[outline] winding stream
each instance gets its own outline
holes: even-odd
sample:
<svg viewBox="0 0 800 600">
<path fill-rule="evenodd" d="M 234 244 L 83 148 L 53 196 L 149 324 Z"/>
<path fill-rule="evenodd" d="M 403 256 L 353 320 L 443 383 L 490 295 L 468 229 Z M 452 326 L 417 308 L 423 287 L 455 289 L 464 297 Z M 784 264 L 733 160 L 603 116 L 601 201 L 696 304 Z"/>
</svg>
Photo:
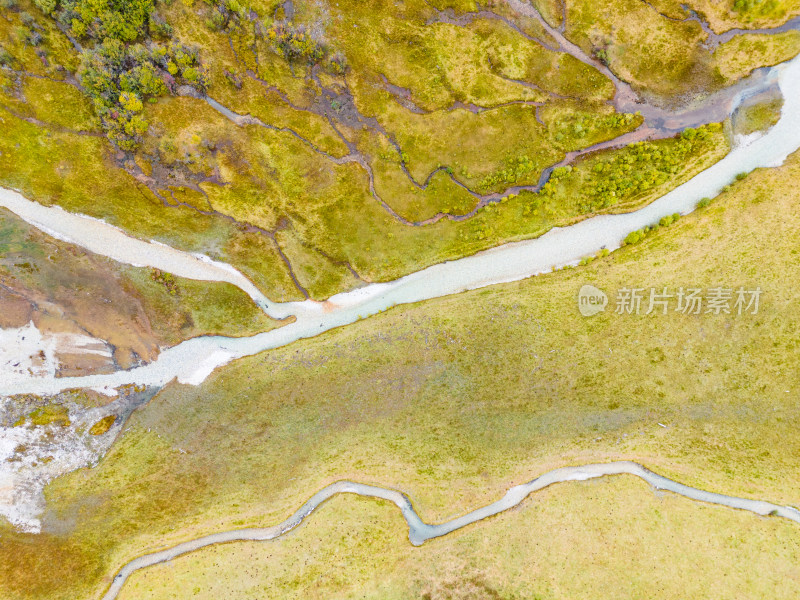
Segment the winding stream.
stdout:
<svg viewBox="0 0 800 600">
<path fill-rule="evenodd" d="M 596 69 L 612 81 L 615 88 L 613 103 L 616 111 L 628 113 L 640 112 L 644 119 L 645 127 L 673 131 L 689 127 L 696 127 L 703 124 L 724 119 L 730 115 L 735 105 L 748 90 L 764 83 L 770 76 L 772 69 L 764 68 L 754 70 L 752 74 L 733 85 L 713 93 L 704 98 L 696 105 L 677 111 L 649 102 L 634 90 L 631 85 L 615 74 L 608 66 L 586 52 L 578 45 L 567 38 L 563 31 L 548 24 L 535 7 L 521 0 L 506 0 L 509 7 L 519 14 L 537 21 L 544 30 L 557 42 L 559 50 Z M 747 33 L 771 32 L 776 33 L 798 28 L 800 19 L 792 19 L 782 26 L 771 30 L 752 30 Z M 735 35 L 722 34 L 718 36 L 705 26 L 714 44 L 717 40 L 726 41 Z M 703 24 L 699 19 L 690 17 L 690 20 L 697 20 Z"/>
<path fill-rule="evenodd" d="M 240 273 L 228 265 L 159 244 L 137 240 L 101 221 L 32 202 L 12 190 L 0 189 L 0 204 L 43 230 L 101 254 L 129 264 L 149 266 L 194 279 L 229 282 L 241 288 L 270 316 L 279 320 L 294 315 L 295 321 L 282 327 L 246 338 L 211 336 L 195 338 L 163 351 L 153 363 L 126 371 L 77 377 L 13 377 L 0 373 L 0 395 L 23 393 L 53 394 L 68 388 L 117 386 L 132 383 L 161 386 L 175 378 L 182 383 L 199 384 L 216 368 L 234 359 L 279 347 L 342 326 L 401 304 L 412 303 L 491 285 L 519 280 L 574 263 L 605 248 L 615 250 L 627 234 L 655 222 L 667 214 L 692 212 L 700 199 L 715 196 L 739 174 L 758 168 L 778 166 L 800 146 L 800 56 L 770 70 L 770 78 L 776 78 L 785 100 L 779 122 L 762 137 L 732 150 L 725 158 L 647 206 L 631 213 L 595 216 L 565 228 L 555 228 L 537 238 L 501 246 L 464 258 L 435 265 L 390 282 L 373 284 L 334 296 L 322 303 L 311 300 L 287 303 L 273 303 Z"/>
<path fill-rule="evenodd" d="M 747 511 L 763 516 L 777 516 L 800 523 L 800 510 L 791 506 L 783 506 L 764 501 L 736 497 L 707 491 L 682 484 L 657 474 L 634 462 L 619 461 L 554 469 L 527 483 L 510 488 L 501 499 L 449 521 L 439 524 L 427 524 L 421 520 L 407 496 L 399 491 L 350 481 L 340 481 L 327 486 L 316 493 L 292 515 L 280 524 L 271 527 L 231 530 L 200 537 L 161 551 L 141 556 L 131 561 L 120 569 L 102 600 L 114 600 L 131 574 L 141 569 L 164 562 L 211 545 L 239 541 L 262 541 L 275 539 L 297 527 L 323 503 L 337 494 L 350 493 L 389 501 L 399 508 L 409 528 L 409 540 L 413 545 L 418 546 L 431 539 L 445 535 L 479 521 L 506 511 L 518 505 L 531 494 L 554 484 L 570 481 L 581 481 L 610 475 L 629 474 L 641 478 L 657 490 L 666 490 L 694 500 Z"/>
<path fill-rule="evenodd" d="M 192 279 L 230 283 L 242 289 L 267 315 L 280 320 L 294 315 L 294 321 L 274 330 L 244 338 L 209 336 L 191 339 L 166 350 L 152 363 L 127 371 L 77 377 L 33 376 L 0 372 L 0 395 L 27 393 L 50 394 L 77 387 L 114 387 L 133 383 L 161 387 L 173 379 L 197 386 L 215 369 L 231 360 L 282 346 L 351 323 L 397 305 L 417 302 L 496 284 L 519 280 L 576 262 L 605 248 L 615 250 L 628 233 L 658 221 L 662 216 L 691 212 L 701 198 L 715 196 L 740 173 L 758 168 L 778 166 L 800 146 L 800 56 L 784 64 L 757 72 L 754 86 L 726 91 L 710 104 L 725 117 L 746 93 L 777 84 L 784 98 L 781 119 L 766 135 L 733 149 L 725 158 L 647 206 L 627 214 L 595 216 L 565 228 L 556 228 L 538 238 L 505 245 L 450 262 L 438 264 L 388 283 L 377 283 L 321 301 L 274 303 L 234 267 L 198 254 L 185 253 L 160 243 L 141 241 L 100 220 L 32 202 L 13 190 L 0 188 L 0 205 L 47 233 L 123 263 L 151 267 Z M 213 534 L 131 560 L 118 572 L 103 600 L 115 600 L 128 577 L 138 570 L 214 544 L 243 540 L 275 539 L 301 524 L 318 506 L 338 493 L 350 493 L 387 500 L 398 506 L 408 525 L 411 544 L 418 545 L 519 505 L 527 496 L 552 484 L 622 474 L 638 476 L 657 489 L 666 490 L 694 500 L 748 511 L 762 516 L 774 515 L 800 523 L 800 512 L 796 508 L 711 492 L 677 483 L 630 461 L 560 468 L 508 490 L 502 499 L 443 524 L 426 524 L 419 517 L 408 498 L 399 491 L 347 481 L 336 482 L 320 490 L 289 518 L 274 527 L 233 530 Z M 649 126 L 671 128 L 671 119 L 688 116 L 653 112 L 642 111 Z M 623 110 L 636 100 L 624 93 L 627 85 L 612 76 L 618 90 L 616 105 Z M 569 43 L 558 30 L 550 28 L 551 35 L 562 45 Z M 708 104 L 702 117 L 708 121 Z M 512 5 L 526 6 L 511 0 Z"/>
</svg>

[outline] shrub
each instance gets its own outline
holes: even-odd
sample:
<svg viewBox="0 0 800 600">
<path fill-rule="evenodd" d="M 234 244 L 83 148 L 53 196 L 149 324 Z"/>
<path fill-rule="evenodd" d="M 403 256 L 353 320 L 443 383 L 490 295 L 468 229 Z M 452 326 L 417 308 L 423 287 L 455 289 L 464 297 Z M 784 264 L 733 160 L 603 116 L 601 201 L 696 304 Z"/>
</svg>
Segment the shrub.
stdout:
<svg viewBox="0 0 800 600">
<path fill-rule="evenodd" d="M 706 207 L 710 204 L 711 200 L 711 198 L 707 197 L 703 197 L 697 204 L 697 208 L 702 208 Z"/>
<path fill-rule="evenodd" d="M 328 70 L 335 75 L 343 75 L 347 72 L 348 66 L 346 59 L 343 54 L 337 53 L 337 55 L 329 59 L 327 64 L 328 66 Z"/>
<path fill-rule="evenodd" d="M 57 0 L 34 0 L 34 3 L 44 14 L 49 15 L 56 9 L 57 4 Z"/>
<path fill-rule="evenodd" d="M 199 72 L 197 68 L 193 67 L 187 67 L 183 72 L 183 77 L 187 80 L 193 83 L 197 82 L 199 77 Z"/>
<path fill-rule="evenodd" d="M 623 245 L 632 245 L 637 243 L 642 240 L 645 234 L 643 230 L 638 230 L 630 233 L 625 237 L 623 241 Z"/>
<path fill-rule="evenodd" d="M 272 44 L 274 49 L 283 54 L 284 58 L 291 62 L 305 62 L 311 65 L 318 63 L 325 55 L 325 48 L 302 28 L 295 28 L 287 24 L 274 24 L 267 32 L 267 38 Z"/>
<path fill-rule="evenodd" d="M 680 213 L 674 213 L 674 214 L 666 216 L 660 219 L 659 224 L 661 226 L 669 226 L 675 222 L 680 218 Z"/>
<path fill-rule="evenodd" d="M 143 102 L 171 93 L 176 81 L 174 76 L 182 69 L 184 81 L 204 89 L 207 84 L 207 76 L 200 67 L 195 50 L 177 43 L 166 46 L 151 44 L 147 47 L 140 44 L 126 46 L 114 38 L 108 38 L 93 49 L 83 51 L 79 73 L 81 83 L 92 101 L 109 138 L 124 150 L 135 149 L 141 135 L 147 130 L 147 123 L 139 113 L 143 110 Z"/>
<path fill-rule="evenodd" d="M 131 112 L 139 112 L 143 109 L 143 104 L 140 98 L 133 93 L 129 92 L 121 92 L 119 99 L 119 103 L 122 107 L 124 109 Z"/>
<path fill-rule="evenodd" d="M 172 36 L 173 28 L 160 17 L 154 13 L 149 16 L 149 30 L 152 36 L 163 39 L 168 39 Z"/>
<path fill-rule="evenodd" d="M 223 74 L 230 84 L 234 86 L 237 90 L 242 88 L 242 81 L 240 77 L 235 73 L 226 69 L 223 72 Z M 174 64 L 172 66 L 177 69 Z"/>
</svg>

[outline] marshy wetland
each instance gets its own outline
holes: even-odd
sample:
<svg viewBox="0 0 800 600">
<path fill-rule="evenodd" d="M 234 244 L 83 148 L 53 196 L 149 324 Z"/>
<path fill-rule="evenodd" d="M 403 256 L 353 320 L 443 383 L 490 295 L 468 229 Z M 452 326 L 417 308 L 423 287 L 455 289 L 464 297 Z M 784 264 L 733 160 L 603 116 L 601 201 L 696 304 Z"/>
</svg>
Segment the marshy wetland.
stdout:
<svg viewBox="0 0 800 600">
<path fill-rule="evenodd" d="M 340 597 L 523 598 L 726 596 L 791 598 L 799 580 L 800 536 L 797 525 L 796 368 L 797 191 L 800 106 L 800 7 L 791 2 L 551 1 L 358 3 L 187 0 L 131 2 L 121 7 L 74 0 L 0 0 L 0 307 L 0 460 L 0 596 L 18 600 L 90 598 Z M 610 309 L 587 319 L 576 310 L 576 292 L 588 282 L 609 293 L 629 288 L 756 287 L 764 294 L 757 314 L 624 314 Z"/>
</svg>

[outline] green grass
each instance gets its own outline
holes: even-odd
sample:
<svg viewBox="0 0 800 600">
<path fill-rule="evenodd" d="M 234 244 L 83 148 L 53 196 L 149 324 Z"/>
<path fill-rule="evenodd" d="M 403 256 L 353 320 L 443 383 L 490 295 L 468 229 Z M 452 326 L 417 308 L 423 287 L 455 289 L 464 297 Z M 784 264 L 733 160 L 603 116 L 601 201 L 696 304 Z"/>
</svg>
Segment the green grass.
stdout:
<svg viewBox="0 0 800 600">
<path fill-rule="evenodd" d="M 647 239 L 580 268 L 392 310 L 350 326 L 228 365 L 199 387 L 171 385 L 131 418 L 127 431 L 96 469 L 76 471 L 47 488 L 48 508 L 42 537 L 4 531 L 0 592 L 9 599 L 93 597 L 121 564 L 144 552 L 222 528 L 279 523 L 321 485 L 345 477 L 401 488 L 410 494 L 425 521 L 440 521 L 498 498 L 507 487 L 558 465 L 631 458 L 684 483 L 731 494 L 796 504 L 800 490 L 789 474 L 799 468 L 796 430 L 800 417 L 794 399 L 800 391 L 793 358 L 800 316 L 794 282 L 800 267 L 795 241 L 800 233 L 795 186 L 800 164 L 794 155 L 783 168 L 755 171 L 707 207 L 649 235 Z M 468 565 L 489 551 L 482 539 L 504 539 L 513 528 L 512 546 L 540 540 L 523 523 L 553 527 L 563 497 L 578 515 L 602 520 L 607 535 L 590 534 L 578 555 L 606 557 L 614 525 L 634 517 L 659 541 L 667 531 L 685 532 L 699 540 L 692 564 L 724 564 L 734 542 L 758 564 L 775 557 L 783 574 L 795 561 L 798 531 L 785 524 L 687 503 L 679 514 L 648 502 L 623 481 L 598 503 L 584 499 L 587 487 L 560 486 L 546 493 L 541 509 L 515 511 L 497 521 L 508 523 L 494 533 L 494 521 L 415 551 L 398 544 L 399 517 L 392 517 L 391 533 L 353 547 L 339 532 L 321 547 L 345 551 L 362 569 L 347 580 L 387 582 L 375 594 L 416 590 L 406 560 L 433 565 L 455 544 Z M 608 292 L 613 305 L 619 287 L 760 286 L 764 293 L 758 315 L 619 315 L 610 310 L 589 319 L 579 316 L 575 302 L 577 290 L 588 281 Z M 277 586 L 288 595 L 346 596 L 347 582 L 330 576 L 330 563 L 310 560 L 301 541 L 279 546 L 287 564 L 310 561 L 289 579 L 273 580 L 286 570 L 253 563 L 242 581 Z M 719 595 L 756 594 L 783 579 L 773 571 L 746 567 L 718 583 Z M 570 597 L 593 579 L 572 568 L 579 559 L 554 575 L 563 584 L 541 593 L 546 597 Z M 612 559 L 630 583 L 627 565 L 642 565 L 638 534 L 613 539 L 621 554 Z M 489 581 L 493 586 L 527 582 L 520 562 L 532 553 L 520 552 L 511 562 L 504 553 L 493 563 L 513 565 Z M 686 546 L 666 546 L 660 573 L 684 573 Z M 548 535 L 553 559 L 574 548 L 575 533 Z M 426 571 L 419 581 L 442 586 L 461 571 Z M 361 515 L 364 504 L 351 508 L 342 499 L 319 514 Z M 387 543 L 383 568 L 372 562 L 376 543 Z M 642 597 L 652 595 L 654 582 L 636 578 Z M 314 520 L 290 540 L 316 535 Z M 738 522 L 757 533 L 752 544 L 740 533 Z M 695 585 L 690 574 L 668 585 Z M 175 580 L 190 577 L 178 563 Z M 601 507 L 616 511 L 610 523 Z M 145 587 L 161 589 L 151 577 Z M 610 580 L 609 597 L 618 593 Z"/>
<path fill-rule="evenodd" d="M 37 409 L 19 419 L 14 425 L 16 427 L 28 424 L 33 427 L 40 426 L 56 425 L 62 427 L 70 427 L 70 421 L 67 408 L 59 405 L 48 405 Z"/>
<path fill-rule="evenodd" d="M 751 104 L 744 105 L 738 110 L 734 120 L 734 131 L 738 134 L 747 135 L 759 131 L 765 131 L 772 127 L 779 120 L 783 103 L 783 99 L 775 99 Z"/>
<path fill-rule="evenodd" d="M 367 173 L 355 163 L 337 165 L 288 132 L 237 126 L 198 99 L 169 97 L 145 105 L 144 115 L 151 125 L 136 155 L 121 156 L 101 137 L 79 136 L 77 132 L 100 133 L 88 102 L 74 86 L 23 76 L 19 90 L 13 73 L 5 71 L 1 105 L 50 125 L 49 129 L 25 122 L 0 109 L 4 135 L 0 143 L 0 184 L 18 188 L 34 200 L 105 219 L 140 237 L 154 239 L 233 264 L 274 300 L 302 299 L 270 233 L 253 232 L 250 224 L 267 230 L 292 229 L 291 268 L 312 296 L 319 299 L 359 284 L 341 265 L 348 262 L 364 280 L 382 281 L 502 243 L 540 235 L 552 226 L 570 223 L 595 210 L 626 210 L 646 203 L 720 157 L 728 147 L 720 134 L 712 144 L 682 156 L 680 164 L 654 165 L 651 187 L 614 199 L 599 189 L 607 173 L 590 174 L 588 167 L 625 160 L 636 149 L 602 152 L 576 165 L 570 176 L 552 184 L 546 195 L 519 194 L 460 223 L 446 221 L 416 229 L 395 221 L 370 194 Z M 340 94 L 332 110 L 340 131 L 374 169 L 376 192 L 402 217 L 418 222 L 443 212 L 461 216 L 474 208 L 478 201 L 441 171 L 424 191 L 415 187 L 401 170 L 402 161 L 419 182 L 442 165 L 458 180 L 483 193 L 536 182 L 543 168 L 562 159 L 564 154 L 633 129 L 641 118 L 615 114 L 607 103 L 614 86 L 597 71 L 571 57 L 547 49 L 498 19 L 479 18 L 462 26 L 427 21 L 436 14 L 428 4 L 415 0 L 398 10 L 343 1 L 326 13 L 310 3 L 296 2 L 295 24 L 322 28 L 328 53 L 343 53 L 350 67 L 343 76 L 320 70 L 311 78 L 309 69 L 274 52 L 245 19 L 224 33 L 209 28 L 207 4 L 175 2 L 158 6 L 182 43 L 199 46 L 203 67 L 210 75 L 210 94 L 241 114 L 252 114 L 274 127 L 289 127 L 323 151 L 340 158 L 348 149 L 328 121 L 319 114 L 319 83 Z M 50 24 L 43 48 L 50 60 L 48 68 L 15 35 L 19 12 L 0 25 L 7 30 L 16 67 L 58 79 L 64 75 L 55 69 L 60 49 L 70 43 Z M 694 42 L 680 33 L 690 25 L 657 25 L 658 13 L 640 3 L 642 29 L 618 35 L 640 35 L 650 24 L 659 31 L 654 39 L 683 60 Z M 578 41 L 588 35 L 589 20 L 610 24 L 617 4 L 592 8 L 577 4 L 569 10 L 590 11 L 572 21 Z M 189 206 L 167 207 L 141 182 L 124 172 L 126 164 L 159 179 L 166 200 L 176 199 Z M 419 115 L 405 108 L 386 90 L 382 78 L 409 91 L 411 101 L 429 113 Z M 538 25 L 497 6 L 497 10 L 532 37 L 547 38 Z M 463 109 L 449 110 L 457 100 L 492 108 L 476 114 Z M 372 116 L 400 146 L 400 152 L 370 126 Z M 275 3 L 254 3 L 253 9 L 269 22 Z M 441 4 L 459 13 L 476 8 L 470 2 Z M 634 66 L 645 74 L 662 73 L 646 61 Z M 248 76 L 247 68 L 280 91 L 271 90 Z M 669 140 L 657 143 L 669 156 L 678 142 Z M 67 48 L 63 53 L 67 66 L 75 67 L 75 53 Z M 534 106 L 503 102 L 543 102 L 538 117 Z M 350 97 L 363 118 L 360 122 L 348 103 Z M 22 7 L 35 14 L 28 0 L 20 0 Z"/>
</svg>

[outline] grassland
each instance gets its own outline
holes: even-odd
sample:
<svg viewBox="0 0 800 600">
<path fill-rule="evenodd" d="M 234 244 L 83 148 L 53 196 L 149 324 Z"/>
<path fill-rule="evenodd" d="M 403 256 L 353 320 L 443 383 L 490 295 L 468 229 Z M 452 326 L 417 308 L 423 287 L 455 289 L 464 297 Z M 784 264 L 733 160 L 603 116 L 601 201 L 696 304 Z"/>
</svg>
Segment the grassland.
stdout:
<svg viewBox="0 0 800 600">
<path fill-rule="evenodd" d="M 517 510 L 455 536 L 412 549 L 405 540 L 406 527 L 393 506 L 350 497 L 336 498 L 309 519 L 303 529 L 278 542 L 232 544 L 215 547 L 136 574 L 127 582 L 120 599 L 165 600 L 227 598 L 356 598 L 391 600 L 422 598 L 427 600 L 591 598 L 630 599 L 690 597 L 700 600 L 728 597 L 792 598 L 799 579 L 800 546 L 795 524 L 754 518 L 750 515 L 701 506 L 681 498 L 654 495 L 643 483 L 625 478 L 598 482 L 563 484 L 542 492 Z"/>
<path fill-rule="evenodd" d="M 793 57 L 800 51 L 800 31 L 793 30 L 784 33 L 771 35 L 765 34 L 742 35 L 735 37 L 730 41 L 719 46 L 715 51 L 714 55 L 719 64 L 718 69 L 720 74 L 728 80 L 737 80 L 753 71 L 753 56 L 759 56 L 757 62 L 764 65 L 777 64 Z"/>
<path fill-rule="evenodd" d="M 3 529 L 0 593 L 9 599 L 94 597 L 119 566 L 139 554 L 214 530 L 279 522 L 321 485 L 345 477 L 407 490 L 425 521 L 440 521 L 495 499 L 508 487 L 559 465 L 628 458 L 690 485 L 787 504 L 797 503 L 798 438 L 796 344 L 800 305 L 794 284 L 800 265 L 795 242 L 800 231 L 795 184 L 800 168 L 797 154 L 782 168 L 753 172 L 704 209 L 585 267 L 397 309 L 283 349 L 237 361 L 219 371 L 200 387 L 170 386 L 133 417 L 125 433 L 96 468 L 74 472 L 48 486 L 44 533 L 36 537 Z M 234 563 L 243 575 L 231 598 L 246 598 L 272 589 L 280 597 L 400 597 L 430 588 L 431 597 L 451 597 L 473 584 L 520 595 L 549 573 L 548 586 L 534 589 L 541 598 L 567 598 L 593 591 L 605 596 L 669 597 L 678 576 L 701 597 L 745 595 L 787 597 L 795 571 L 800 532 L 788 525 L 674 499 L 654 500 L 638 482 L 619 481 L 553 488 L 523 508 L 414 551 L 399 541 L 404 533 L 398 516 L 371 503 L 336 500 L 284 542 L 210 550 L 175 562 L 164 582 L 197 581 L 187 587 L 165 587 L 152 576 L 136 576 L 127 597 L 173 598 L 208 597 L 225 586 Z M 761 287 L 764 295 L 757 315 L 620 315 L 610 311 L 586 320 L 576 311 L 576 291 L 588 281 L 607 291 L 612 300 L 620 287 Z M 771 570 L 739 561 L 718 578 L 715 568 L 739 552 Z M 583 578 L 576 566 L 612 575 Z M 696 543 L 691 564 L 686 557 L 686 538 Z M 367 525 L 346 534 L 346 528 L 364 516 Z M 546 536 L 533 528 L 547 524 Z"/>
<path fill-rule="evenodd" d="M 364 280 L 382 280 L 397 277 L 420 267 L 482 249 L 501 242 L 540 234 L 554 225 L 566 223 L 584 214 L 573 192 L 544 201 L 548 207 L 546 216 L 533 214 L 537 199 L 527 194 L 480 213 L 478 218 L 459 224 L 448 221 L 418 229 L 396 222 L 364 190 L 366 175 L 354 164 L 330 167 L 290 136 L 253 126 L 241 130 L 195 99 L 169 99 L 151 107 L 152 114 L 169 114 L 171 131 L 182 130 L 189 145 L 193 136 L 220 146 L 213 165 L 223 174 L 230 173 L 230 186 L 202 185 L 214 210 L 271 230 L 289 222 L 298 238 L 316 254 L 321 281 L 339 280 L 343 273 L 341 263 L 349 263 Z M 175 198 L 190 206 L 167 206 L 143 185 L 121 170 L 103 140 L 64 131 L 48 131 L 10 115 L 2 116 L 7 133 L 1 142 L 3 183 L 47 204 L 55 202 L 67 208 L 105 219 L 143 237 L 153 238 L 235 264 L 276 300 L 300 298 L 270 236 L 243 230 L 219 216 L 202 214 L 191 208 L 192 203 L 207 209 L 204 198 L 184 186 L 174 186 Z M 428 193 L 412 189 L 412 197 L 421 196 L 425 204 L 402 211 L 412 218 L 425 218 L 442 209 L 461 214 L 472 209 L 476 201 L 440 175 Z M 393 197 L 384 177 L 392 177 L 408 190 L 409 186 L 388 146 L 375 165 L 377 189 L 387 197 Z M 721 136 L 683 165 L 681 177 L 687 177 L 718 158 L 727 147 Z M 505 163 L 493 177 L 505 184 L 519 183 L 515 168 L 523 165 L 522 177 L 531 178 L 538 170 L 527 162 Z M 308 281 L 310 293 L 319 299 L 328 296 L 333 288 Z M 639 200 L 645 203 L 679 180 L 671 179 L 667 184 L 651 191 Z M 203 116 L 196 126 L 186 129 L 183 115 Z M 299 192 L 306 202 L 300 205 L 289 190 Z M 558 113 L 553 113 L 554 135 L 558 135 Z M 241 176 L 243 166 L 256 164 L 250 172 Z M 69 89 L 63 84 L 50 84 L 55 89 Z M 272 191 L 272 203 L 263 202 Z M 455 190 L 455 195 L 435 193 Z"/>
<path fill-rule="evenodd" d="M 440 521 L 495 499 L 509 486 L 559 465 L 625 458 L 637 460 L 679 481 L 722 492 L 796 504 L 798 460 L 797 296 L 800 156 L 782 168 L 750 174 L 704 210 L 586 267 L 401 309 L 225 367 L 198 388 L 172 384 L 134 416 L 108 456 L 96 468 L 77 471 L 50 484 L 43 534 L 22 534 L 0 523 L 0 596 L 12 600 L 98 598 L 118 567 L 139 554 L 215 530 L 279 522 L 319 487 L 344 476 L 408 491 L 425 520 Z M 499 6 L 471 2 L 339 3 L 295 2 L 291 18 L 277 2 L 255 2 L 223 26 L 214 25 L 212 2 L 156 3 L 177 41 L 197 48 L 211 98 L 261 123 L 237 124 L 196 98 L 166 94 L 144 101 L 140 116 L 149 124 L 134 151 L 111 145 L 93 106 L 74 77 L 80 57 L 63 33 L 26 0 L 0 17 L 0 181 L 39 201 L 102 218 L 133 233 L 232 263 L 275 300 L 321 297 L 573 222 L 591 213 L 640 207 L 718 159 L 729 147 L 721 127 L 590 156 L 556 173 L 544 191 L 508 196 L 466 220 L 415 227 L 399 222 L 370 193 L 367 164 L 378 196 L 404 219 L 424 220 L 440 212 L 463 215 L 478 201 L 452 179 L 484 194 L 536 181 L 542 169 L 578 149 L 635 128 L 641 119 L 612 111 L 613 84 L 591 67 L 555 49 L 542 27 Z M 790 525 L 671 498 L 653 498 L 639 482 L 621 479 L 549 489 L 518 510 L 413 550 L 404 541 L 404 525 L 390 507 L 351 498 L 335 499 L 284 542 L 217 547 L 134 576 L 124 598 L 397 597 L 790 597 L 797 584 L 800 534 Z M 738 36 L 712 53 L 702 29 L 673 0 L 568 2 L 566 35 L 648 96 L 670 98 L 713 89 L 797 53 L 796 34 Z M 76 280 L 95 298 L 110 282 L 150 323 L 153 345 L 211 332 L 243 334 L 273 326 L 236 290 L 103 263 L 27 232 L 3 274 L 44 297 L 64 300 Z M 586 281 L 612 292 L 622 287 L 760 286 L 765 293 L 759 315 L 601 315 L 585 320 L 575 310 L 575 294 Z M 756 8 L 699 0 L 690 4 L 715 28 L 776 26 L 797 12 L 796 2 L 771 2 Z M 328 54 L 318 65 L 287 59 L 264 32 L 285 18 L 298 35 L 311 30 Z M 744 115 L 755 131 L 774 120 L 775 108 L 763 105 Z M 560 25 L 560 4 L 536 2 L 550 24 Z M 107 325 L 118 322 L 87 302 L 80 311 Z"/>
<path fill-rule="evenodd" d="M 758 101 L 743 105 L 737 112 L 733 120 L 733 130 L 738 134 L 747 135 L 759 131 L 764 131 L 768 129 L 776 123 L 780 117 L 781 108 L 783 103 L 782 99 L 773 99 L 763 98 Z"/>
<path fill-rule="evenodd" d="M 612 83 L 596 70 L 555 47 L 541 25 L 502 6 L 467 2 L 428 3 L 418 0 L 396 7 L 347 1 L 330 4 L 296 2 L 291 16 L 277 2 L 253 2 L 224 26 L 213 25 L 213 2 L 157 2 L 155 14 L 173 27 L 172 40 L 197 49 L 209 95 L 240 115 L 251 115 L 262 124 L 237 125 L 198 99 L 165 94 L 145 98 L 139 115 L 148 125 L 134 150 L 122 152 L 103 138 L 107 130 L 74 74 L 82 59 L 64 34 L 28 0 L 17 0 L 0 21 L 0 40 L 9 59 L 0 72 L 0 115 L 5 134 L 0 142 L 0 181 L 39 201 L 103 218 L 130 232 L 224 260 L 240 269 L 274 300 L 321 298 L 368 281 L 385 280 L 507 241 L 531 237 L 609 205 L 583 194 L 606 178 L 576 165 L 581 185 L 557 186 L 555 195 L 520 194 L 458 223 L 446 219 L 419 228 L 400 222 L 371 195 L 368 170 L 356 162 L 341 163 L 342 157 L 359 158 L 372 172 L 375 192 L 402 220 L 421 221 L 442 213 L 465 215 L 479 202 L 460 183 L 479 193 L 501 193 L 510 186 L 536 183 L 543 169 L 572 152 L 638 127 L 640 117 L 615 113 L 608 103 L 614 92 Z M 591 53 L 604 48 L 612 69 L 650 94 L 680 95 L 679 81 L 688 81 L 700 91 L 796 53 L 794 36 L 736 38 L 712 55 L 700 46 L 704 34 L 696 22 L 674 23 L 638 0 L 619 2 L 569 4 L 567 35 Z M 285 57 L 264 32 L 283 21 L 293 31 L 310 31 L 326 58 L 314 65 Z M 635 205 L 647 203 L 676 182 L 719 158 L 728 147 L 720 135 L 686 156 L 668 180 L 629 200 Z M 548 20 L 561 18 L 557 4 L 539 3 Z M 613 149 L 592 160 L 612 161 L 627 154 Z M 663 146 L 678 146 L 681 140 L 668 140 Z M 81 38 L 88 51 L 94 42 Z"/>
<path fill-rule="evenodd" d="M 797 29 L 775 34 L 740 34 L 717 47 L 697 20 L 688 20 L 689 14 L 682 6 L 693 9 L 708 21 L 710 15 L 734 15 L 725 27 L 711 16 L 712 28 L 717 34 L 733 28 L 750 28 L 778 26 L 800 11 L 800 5 L 775 11 L 772 19 L 745 19 L 745 12 L 728 11 L 725 3 L 643 2 L 639 0 L 604 0 L 600 2 L 569 2 L 567 16 L 567 35 L 587 52 L 601 59 L 622 79 L 629 82 L 643 94 L 670 101 L 685 95 L 703 94 L 741 79 L 758 67 L 776 64 L 798 54 L 800 39 Z M 790 4 L 777 2 L 754 3 L 759 6 Z"/>
<path fill-rule="evenodd" d="M 719 33 L 736 28 L 752 29 L 757 28 L 769 28 L 779 26 L 791 18 L 800 14 L 800 3 L 796 0 L 774 0 L 761 2 L 750 0 L 725 0 L 718 2 L 711 0 L 692 0 L 685 3 L 705 18 L 714 32 Z M 681 2 L 674 0 L 659 0 L 653 4 L 670 11 L 672 15 L 679 15 Z"/>
</svg>

